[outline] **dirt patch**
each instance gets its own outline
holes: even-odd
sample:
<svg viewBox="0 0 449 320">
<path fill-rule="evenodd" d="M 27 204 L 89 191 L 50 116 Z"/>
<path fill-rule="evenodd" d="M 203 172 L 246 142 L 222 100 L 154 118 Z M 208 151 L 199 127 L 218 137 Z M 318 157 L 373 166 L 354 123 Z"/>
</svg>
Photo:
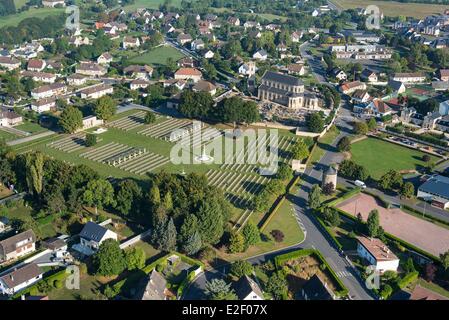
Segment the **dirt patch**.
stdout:
<svg viewBox="0 0 449 320">
<path fill-rule="evenodd" d="M 380 223 L 385 231 L 436 256 L 449 250 L 449 230 L 406 213 L 400 209 L 385 209 L 373 196 L 361 193 L 341 203 L 336 207 L 354 216 L 360 213 L 365 222 L 371 210 L 376 209 L 379 211 Z"/>
</svg>

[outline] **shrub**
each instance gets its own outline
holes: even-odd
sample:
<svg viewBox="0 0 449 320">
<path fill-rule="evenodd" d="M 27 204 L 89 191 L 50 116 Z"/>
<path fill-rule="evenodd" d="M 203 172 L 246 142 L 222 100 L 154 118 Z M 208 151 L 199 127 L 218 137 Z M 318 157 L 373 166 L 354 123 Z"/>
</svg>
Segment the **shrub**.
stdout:
<svg viewBox="0 0 449 320">
<path fill-rule="evenodd" d="M 97 136 L 94 134 L 87 134 L 86 137 L 86 141 L 85 143 L 87 147 L 89 147 L 93 146 L 97 144 Z"/>
<path fill-rule="evenodd" d="M 419 273 L 418 271 L 414 271 L 407 274 L 400 280 L 398 282 L 398 286 L 401 290 L 402 289 L 406 287 L 411 283 L 415 281 L 418 277 Z"/>
<path fill-rule="evenodd" d="M 63 282 L 60 280 L 56 280 L 53 282 L 53 286 L 57 289 L 61 289 L 63 286 Z"/>
<path fill-rule="evenodd" d="M 284 233 L 280 230 L 275 229 L 270 232 L 271 236 L 274 238 L 275 242 L 282 242 L 284 239 Z"/>
<path fill-rule="evenodd" d="M 156 270 L 157 272 L 161 272 L 163 271 L 165 266 L 163 266 L 165 265 L 161 263 L 156 266 Z"/>
<path fill-rule="evenodd" d="M 210 261 L 216 258 L 216 253 L 214 249 L 210 247 L 205 247 L 204 249 L 200 251 L 199 256 L 200 259 L 204 261 Z"/>
</svg>

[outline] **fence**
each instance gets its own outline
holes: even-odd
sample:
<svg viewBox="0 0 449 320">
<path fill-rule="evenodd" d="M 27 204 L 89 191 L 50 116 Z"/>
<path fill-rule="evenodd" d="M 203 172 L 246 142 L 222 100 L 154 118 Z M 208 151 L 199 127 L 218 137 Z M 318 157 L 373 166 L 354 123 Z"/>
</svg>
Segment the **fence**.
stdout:
<svg viewBox="0 0 449 320">
<path fill-rule="evenodd" d="M 148 230 L 144 232 L 124 242 L 120 244 L 120 248 L 123 249 L 124 249 L 147 237 L 151 234 L 151 230 Z"/>
</svg>

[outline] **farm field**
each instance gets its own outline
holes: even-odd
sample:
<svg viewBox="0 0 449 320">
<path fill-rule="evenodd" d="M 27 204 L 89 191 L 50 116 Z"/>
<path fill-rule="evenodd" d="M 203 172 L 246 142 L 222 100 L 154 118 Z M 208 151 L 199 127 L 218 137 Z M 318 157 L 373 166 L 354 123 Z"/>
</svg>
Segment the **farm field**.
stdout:
<svg viewBox="0 0 449 320">
<path fill-rule="evenodd" d="M 133 57 L 130 61 L 134 63 L 148 64 L 153 66 L 158 65 L 165 65 L 168 58 L 171 57 L 176 61 L 185 56 L 174 48 L 169 46 L 162 46 L 154 49 L 139 56 Z"/>
<path fill-rule="evenodd" d="M 364 0 L 332 0 L 331 2 L 344 9 L 348 9 L 366 7 L 369 5 L 374 5 L 378 6 L 385 16 L 402 16 L 400 15 L 408 16 L 416 18 L 423 18 L 429 15 L 442 13 L 448 7 L 444 5 L 433 4 L 415 3 L 404 3 L 396 1 L 386 1 Z"/>
<path fill-rule="evenodd" d="M 48 16 L 53 15 L 61 14 L 65 12 L 63 8 L 32 8 L 27 11 L 3 17 L 0 20 L 0 28 L 8 26 L 16 26 L 23 20 L 27 18 L 34 17 L 40 18 L 42 19 Z"/>
<path fill-rule="evenodd" d="M 134 4 L 127 5 L 123 7 L 125 11 L 134 11 L 139 8 L 158 9 L 161 4 L 164 4 L 164 0 L 135 0 Z M 170 6 L 179 7 L 181 6 L 181 0 L 174 0 L 170 1 Z"/>
<path fill-rule="evenodd" d="M 386 172 L 391 169 L 399 171 L 404 170 L 413 170 L 426 165 L 426 164 L 422 159 L 424 153 L 374 138 L 368 138 L 351 145 L 352 160 L 361 165 L 365 166 L 373 179 L 378 179 Z M 437 161 L 436 157 L 431 156 L 432 161 Z"/>
</svg>

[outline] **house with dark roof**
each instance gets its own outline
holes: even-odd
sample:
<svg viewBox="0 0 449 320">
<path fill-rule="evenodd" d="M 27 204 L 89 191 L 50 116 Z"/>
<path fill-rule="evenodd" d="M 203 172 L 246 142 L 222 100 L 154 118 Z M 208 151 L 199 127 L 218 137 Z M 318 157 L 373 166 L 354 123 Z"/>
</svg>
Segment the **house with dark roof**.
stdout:
<svg viewBox="0 0 449 320">
<path fill-rule="evenodd" d="M 37 264 L 31 263 L 12 270 L 4 274 L 0 278 L 0 293 L 11 296 L 20 291 L 42 279 L 43 272 Z"/>
<path fill-rule="evenodd" d="M 299 299 L 304 300 L 334 300 L 334 296 L 330 289 L 329 289 L 327 284 L 325 283 L 315 274 L 315 275 L 311 277 L 301 289 L 299 293 Z"/>
<path fill-rule="evenodd" d="M 239 300 L 264 300 L 264 296 L 262 291 L 256 282 L 248 276 L 246 275 L 244 276 L 243 276 L 236 282 L 233 285 L 234 290 Z"/>
<path fill-rule="evenodd" d="M 89 221 L 85 225 L 79 235 L 80 239 L 80 244 L 75 244 L 72 248 L 86 255 L 91 255 L 96 252 L 104 241 L 108 239 L 112 239 L 117 241 L 117 234 L 101 225 L 97 224 L 93 222 Z"/>
<path fill-rule="evenodd" d="M 443 209 L 449 209 L 449 178 L 439 175 L 434 175 L 422 184 L 418 189 L 417 197 L 422 199 L 426 201 L 430 201 L 433 206 Z"/>
<path fill-rule="evenodd" d="M 36 236 L 32 229 L 25 231 L 17 234 L 4 240 L 0 241 L 0 261 L 6 261 L 19 258 L 23 256 L 27 255 L 35 251 L 37 249 L 35 248 Z"/>
<path fill-rule="evenodd" d="M 137 299 L 142 300 L 167 300 L 167 282 L 165 278 L 161 274 L 155 270 L 153 270 L 150 275 L 146 278 L 142 290 L 137 295 Z"/>
</svg>

